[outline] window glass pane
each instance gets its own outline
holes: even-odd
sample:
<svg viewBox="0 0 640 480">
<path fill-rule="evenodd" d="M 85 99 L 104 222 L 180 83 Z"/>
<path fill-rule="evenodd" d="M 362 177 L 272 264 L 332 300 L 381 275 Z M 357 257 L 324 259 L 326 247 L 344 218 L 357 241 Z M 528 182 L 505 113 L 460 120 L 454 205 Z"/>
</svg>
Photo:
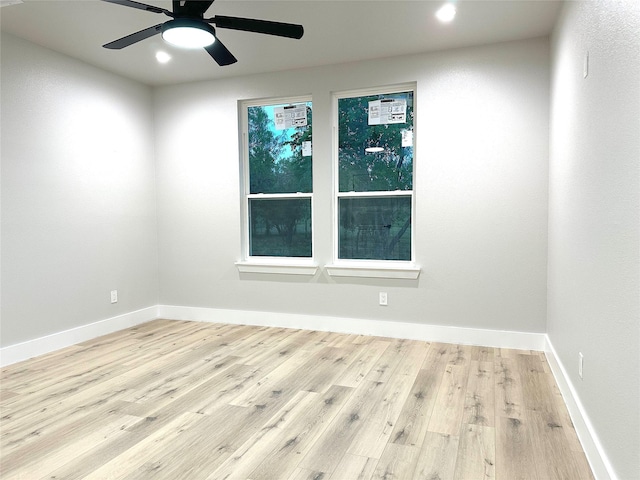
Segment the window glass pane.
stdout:
<svg viewBox="0 0 640 480">
<path fill-rule="evenodd" d="M 339 259 L 347 259 L 411 260 L 411 196 L 384 197 L 339 198 Z"/>
<path fill-rule="evenodd" d="M 312 257 L 311 204 L 311 198 L 293 199 L 251 199 L 249 201 L 249 230 L 250 256 L 303 257 Z"/>
<path fill-rule="evenodd" d="M 347 98 L 339 98 L 338 103 L 338 146 L 339 192 L 353 192 L 380 191 L 413 190 L 413 135 L 414 111 L 413 92 L 398 93 Z"/>
<path fill-rule="evenodd" d="M 311 101 L 294 105 L 288 104 L 248 107 L 248 144 L 250 187 L 250 193 L 308 193 L 312 191 L 312 159 L 311 155 L 312 123 Z"/>
</svg>

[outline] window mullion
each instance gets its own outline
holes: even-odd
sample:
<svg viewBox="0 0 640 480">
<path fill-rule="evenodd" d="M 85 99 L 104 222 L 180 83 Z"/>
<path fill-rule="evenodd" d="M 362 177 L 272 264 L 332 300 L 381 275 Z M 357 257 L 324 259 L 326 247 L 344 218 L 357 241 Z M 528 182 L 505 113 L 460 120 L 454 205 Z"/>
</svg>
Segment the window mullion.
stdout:
<svg viewBox="0 0 640 480">
<path fill-rule="evenodd" d="M 247 194 L 247 198 L 256 199 L 266 199 L 289 198 L 313 198 L 313 193 L 299 192 L 297 193 L 273 193 L 265 194 L 263 193 Z"/>
<path fill-rule="evenodd" d="M 413 190 L 395 190 L 393 191 L 376 191 L 354 192 L 338 192 L 337 195 L 338 198 L 356 197 L 381 197 L 404 196 L 413 196 Z"/>
</svg>

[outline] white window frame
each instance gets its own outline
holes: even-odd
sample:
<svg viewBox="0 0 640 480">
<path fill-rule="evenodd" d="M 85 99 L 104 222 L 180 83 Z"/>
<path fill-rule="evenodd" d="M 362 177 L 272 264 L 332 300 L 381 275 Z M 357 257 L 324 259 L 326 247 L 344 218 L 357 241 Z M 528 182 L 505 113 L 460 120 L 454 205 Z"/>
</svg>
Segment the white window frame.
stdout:
<svg viewBox="0 0 640 480">
<path fill-rule="evenodd" d="M 332 205 L 333 225 L 333 260 L 331 264 L 326 265 L 327 274 L 334 277 L 354 277 L 377 278 L 406 279 L 417 279 L 421 269 L 415 262 L 416 255 L 415 232 L 415 166 L 416 162 L 417 100 L 417 89 L 415 83 L 353 90 L 334 93 L 332 97 L 333 139 L 332 151 L 333 185 Z M 343 98 L 399 93 L 408 91 L 413 92 L 414 112 L 414 125 L 413 185 L 412 190 L 356 192 L 339 192 L 339 178 L 338 137 L 339 133 L 338 116 L 338 101 Z M 411 261 L 356 259 L 339 259 L 339 198 L 354 198 L 391 197 L 398 196 L 411 197 Z"/>
<path fill-rule="evenodd" d="M 240 171 L 241 213 L 242 259 L 234 263 L 240 273 L 258 273 L 296 275 L 315 275 L 318 269 L 315 259 L 315 227 L 313 201 L 313 193 L 284 193 L 280 194 L 250 193 L 249 145 L 248 132 L 248 111 L 250 107 L 301 103 L 312 102 L 311 94 L 303 96 L 270 98 L 239 101 L 238 105 L 241 136 L 240 147 Z M 270 199 L 310 198 L 311 205 L 312 257 L 306 257 L 250 256 L 249 204 L 251 199 L 258 199 L 265 200 Z"/>
</svg>

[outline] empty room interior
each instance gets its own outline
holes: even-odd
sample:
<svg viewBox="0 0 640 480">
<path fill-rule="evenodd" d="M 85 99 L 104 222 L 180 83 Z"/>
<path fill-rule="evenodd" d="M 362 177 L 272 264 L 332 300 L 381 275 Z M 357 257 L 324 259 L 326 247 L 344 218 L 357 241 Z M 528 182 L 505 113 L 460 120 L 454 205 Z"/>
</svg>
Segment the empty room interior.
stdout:
<svg viewBox="0 0 640 480">
<path fill-rule="evenodd" d="M 273 479 L 640 480 L 640 3 L 635 0 L 527 1 L 460 0 L 451 3 L 430 1 L 260 1 L 0 0 L 1 253 L 0 262 L 0 477 L 8 479 Z M 213 42 L 191 50 L 169 43 L 177 30 L 205 32 Z"/>
</svg>

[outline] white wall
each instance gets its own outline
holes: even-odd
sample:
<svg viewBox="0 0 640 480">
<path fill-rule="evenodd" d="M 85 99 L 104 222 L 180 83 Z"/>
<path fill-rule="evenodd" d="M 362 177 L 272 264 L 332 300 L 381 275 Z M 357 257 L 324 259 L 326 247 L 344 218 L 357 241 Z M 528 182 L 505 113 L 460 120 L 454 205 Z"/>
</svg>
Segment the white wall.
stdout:
<svg viewBox="0 0 640 480">
<path fill-rule="evenodd" d="M 1 183 L 1 262 L 1 346 L 11 345 L 157 304 L 157 233 L 155 203 L 155 180 L 151 89 L 6 34 L 2 34 L 1 106 L 2 148 Z M 109 296 L 112 289 L 118 289 L 119 301 L 112 305 Z"/>
<path fill-rule="evenodd" d="M 155 90 L 160 290 L 160 304 L 406 321 L 418 323 L 535 332 L 545 332 L 546 294 L 549 95 L 549 44 L 546 38 L 445 52 L 160 88 Z M 418 281 L 364 280 L 335 280 L 322 271 L 313 278 L 238 273 L 233 263 L 240 259 L 240 216 L 237 103 L 239 99 L 312 94 L 314 105 L 314 164 L 315 240 L 317 259 L 321 265 L 331 262 L 331 91 L 417 81 L 416 189 L 416 216 L 414 220 L 417 262 L 423 269 Z M 389 293 L 389 307 L 378 307 L 378 291 Z"/>
<path fill-rule="evenodd" d="M 640 469 L 640 198 L 640 3 L 634 0 L 618 2 L 600 0 L 589 2 L 567 2 L 553 38 L 550 178 L 548 335 L 567 371 L 582 404 L 618 477 L 625 480 L 638 478 Z M 578 351 L 584 354 L 584 379 L 577 376 Z M 583 77 L 584 56 L 589 52 L 589 76 Z"/>
</svg>

